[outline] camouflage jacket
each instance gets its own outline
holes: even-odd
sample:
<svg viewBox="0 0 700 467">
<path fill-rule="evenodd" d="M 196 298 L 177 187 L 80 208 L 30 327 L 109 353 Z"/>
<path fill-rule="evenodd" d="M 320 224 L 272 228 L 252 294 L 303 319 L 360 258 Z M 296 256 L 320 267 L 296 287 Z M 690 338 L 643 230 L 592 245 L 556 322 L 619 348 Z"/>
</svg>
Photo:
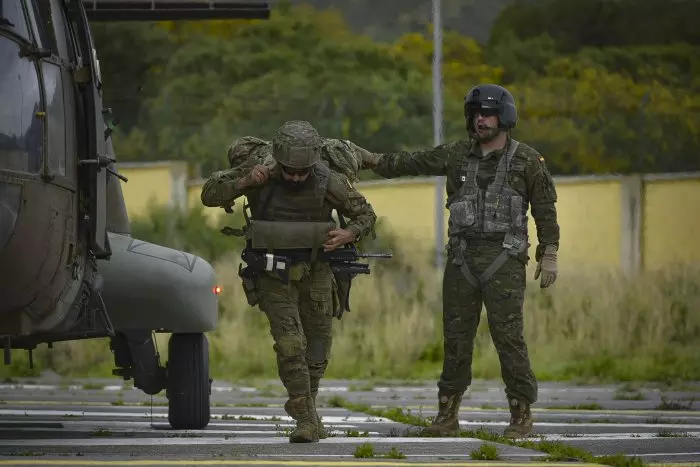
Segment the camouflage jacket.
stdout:
<svg viewBox="0 0 700 467">
<path fill-rule="evenodd" d="M 445 176 L 448 200 L 458 191 L 462 183 L 461 178 L 463 161 L 468 157 L 476 157 L 480 158 L 477 182 L 481 188 L 493 182 L 503 150 L 493 151 L 482 157 L 479 145 L 467 139 L 463 139 L 429 149 L 412 152 L 383 153 L 373 171 L 384 178 L 391 178 L 410 175 L 422 175 Z M 552 177 L 545 164 L 544 159 L 537 151 L 521 141 L 514 155 L 508 178 L 509 184 L 529 202 L 536 226 L 539 245 L 537 249 L 541 251 L 546 245 L 559 245 L 559 228 L 555 204 L 557 195 Z"/>
<path fill-rule="evenodd" d="M 354 233 L 357 240 L 373 232 L 377 217 L 371 205 L 366 199 L 351 183 L 344 175 L 331 170 L 325 196 L 326 204 L 349 220 L 345 228 Z M 201 200 L 204 205 L 209 207 L 222 206 L 232 206 L 234 200 L 242 196 L 250 198 L 258 197 L 262 186 L 240 188 L 240 181 L 247 176 L 252 168 L 243 169 L 238 167 L 216 172 L 210 176 L 203 186 L 201 194 Z M 271 178 L 281 176 L 278 166 L 271 169 Z"/>
</svg>

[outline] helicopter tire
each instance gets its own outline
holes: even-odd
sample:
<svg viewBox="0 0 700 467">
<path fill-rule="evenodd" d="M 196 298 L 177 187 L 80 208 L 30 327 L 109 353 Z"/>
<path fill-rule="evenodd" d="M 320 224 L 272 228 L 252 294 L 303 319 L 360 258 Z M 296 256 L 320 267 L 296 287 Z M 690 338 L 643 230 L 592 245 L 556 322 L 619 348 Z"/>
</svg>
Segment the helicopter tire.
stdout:
<svg viewBox="0 0 700 467">
<path fill-rule="evenodd" d="M 177 333 L 170 336 L 168 347 L 167 377 L 168 419 L 172 429 L 204 429 L 210 421 L 210 405 L 211 383 L 209 376 L 209 349 L 207 337 L 204 333 Z"/>
</svg>

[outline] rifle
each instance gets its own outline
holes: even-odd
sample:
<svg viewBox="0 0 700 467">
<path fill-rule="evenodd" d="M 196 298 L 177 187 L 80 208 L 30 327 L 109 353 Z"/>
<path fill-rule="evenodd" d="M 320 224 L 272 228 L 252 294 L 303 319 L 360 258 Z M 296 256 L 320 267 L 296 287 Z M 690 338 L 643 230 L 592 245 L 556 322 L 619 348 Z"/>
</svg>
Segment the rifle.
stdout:
<svg viewBox="0 0 700 467">
<path fill-rule="evenodd" d="M 277 253 L 269 253 L 263 250 L 256 250 L 247 248 L 242 251 L 241 257 L 253 271 L 261 271 L 276 272 L 286 284 L 289 279 L 289 268 L 298 262 L 311 261 L 312 255 L 311 250 L 277 250 Z M 316 256 L 316 261 L 329 263 L 334 273 L 345 273 L 351 276 L 359 274 L 370 274 L 369 264 L 357 262 L 359 258 L 393 258 L 392 251 L 381 253 L 360 253 L 354 245 L 330 251 L 317 251 Z"/>
</svg>

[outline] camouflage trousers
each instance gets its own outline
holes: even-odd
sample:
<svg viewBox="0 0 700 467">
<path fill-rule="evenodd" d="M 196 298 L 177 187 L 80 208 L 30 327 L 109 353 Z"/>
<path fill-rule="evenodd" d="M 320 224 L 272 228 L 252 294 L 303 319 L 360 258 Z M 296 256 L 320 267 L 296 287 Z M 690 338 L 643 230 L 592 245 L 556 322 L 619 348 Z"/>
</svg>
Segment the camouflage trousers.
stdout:
<svg viewBox="0 0 700 467">
<path fill-rule="evenodd" d="M 332 325 L 335 287 L 332 272 L 327 263 L 316 263 L 312 266 L 305 264 L 294 265 L 296 276 L 286 284 L 276 277 L 263 272 L 258 278 L 257 285 L 259 293 L 259 307 L 266 315 L 269 321 L 271 334 L 274 340 L 273 348 L 277 358 L 278 374 L 290 397 L 300 396 L 310 394 L 315 395 L 329 362 L 332 340 Z"/>
<path fill-rule="evenodd" d="M 443 281 L 443 308 L 444 356 L 443 370 L 437 387 L 444 393 L 464 392 L 472 384 L 472 361 L 476 334 L 483 306 L 486 310 L 490 333 L 499 357 L 501 373 L 507 397 L 523 399 L 533 404 L 537 399 L 537 381 L 531 367 L 526 343 L 523 334 L 523 305 L 526 280 L 526 261 L 509 256 L 506 262 L 480 287 L 472 285 L 459 266 L 454 263 L 459 247 L 451 244 L 448 252 Z M 463 252 L 463 258 L 472 274 L 478 278 L 503 250 L 501 241 L 469 240 Z"/>
</svg>

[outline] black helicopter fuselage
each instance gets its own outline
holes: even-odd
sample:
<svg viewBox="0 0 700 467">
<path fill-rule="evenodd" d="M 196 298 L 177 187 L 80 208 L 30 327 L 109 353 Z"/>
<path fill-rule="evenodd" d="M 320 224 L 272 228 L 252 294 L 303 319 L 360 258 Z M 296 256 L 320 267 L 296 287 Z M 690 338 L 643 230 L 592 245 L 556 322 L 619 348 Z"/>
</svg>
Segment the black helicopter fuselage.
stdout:
<svg viewBox="0 0 700 467">
<path fill-rule="evenodd" d="M 94 115 L 101 106 L 95 99 L 99 76 L 84 8 L 79 1 L 45 0 L 1 0 L 0 23 L 0 335 L 32 336 L 41 341 L 53 334 L 63 334 L 60 339 L 87 337 L 69 333 L 81 316 L 95 284 L 96 259 L 109 253 L 105 241 L 105 211 L 99 209 L 99 203 L 104 201 L 106 185 L 105 171 L 89 161 L 104 151 L 104 139 L 97 134 L 102 115 Z"/>
<path fill-rule="evenodd" d="M 39 343 L 114 335 L 100 291 L 103 283 L 100 269 L 111 257 L 110 236 L 124 245 L 115 235 L 129 235 L 130 227 L 119 179 L 126 180 L 114 170 L 115 157 L 105 120 L 110 109 L 103 109 L 99 63 L 88 21 L 145 21 L 227 19 L 267 19 L 270 13 L 267 2 L 240 2 L 233 0 L 0 0 L 0 341 L 5 349 L 5 363 L 11 348 L 33 349 Z M 110 310 L 127 326 L 149 324 L 154 322 L 132 323 L 128 308 L 136 304 L 162 310 L 180 308 L 185 317 L 179 324 L 185 328 L 199 326 L 188 319 L 198 314 L 187 310 L 186 299 L 171 305 L 162 300 L 155 305 L 134 292 L 133 303 L 121 303 Z M 133 264 L 146 257 L 162 257 L 158 267 L 165 268 L 169 261 L 163 259 L 183 252 L 155 251 L 130 257 Z M 136 244 L 118 250 L 120 255 L 136 253 Z M 131 272 L 121 270 L 112 283 Z M 120 293 L 114 287 L 108 295 L 115 299 Z M 201 279 L 209 274 L 205 269 L 198 272 Z M 172 297 L 166 282 L 163 294 Z M 106 267 L 106 271 L 114 273 L 116 268 Z M 195 283 L 194 279 L 180 278 Z"/>
</svg>

